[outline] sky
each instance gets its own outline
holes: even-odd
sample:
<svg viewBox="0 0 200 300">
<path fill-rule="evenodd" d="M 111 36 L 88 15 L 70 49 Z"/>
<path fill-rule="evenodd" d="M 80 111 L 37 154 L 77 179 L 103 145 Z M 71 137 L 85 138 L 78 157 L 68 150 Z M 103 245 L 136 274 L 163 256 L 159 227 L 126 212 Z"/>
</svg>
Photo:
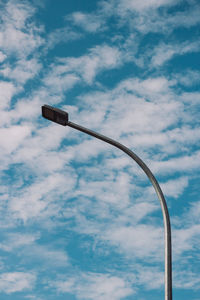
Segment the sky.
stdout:
<svg viewBox="0 0 200 300">
<path fill-rule="evenodd" d="M 50 122 L 41 116 L 41 105 L 46 104 L 57 107 L 68 112 L 70 121 L 94 130 L 118 141 L 131 149 L 146 163 L 155 175 L 165 195 L 171 219 L 173 252 L 173 295 L 176 300 L 200 300 L 200 200 L 199 196 L 200 162 L 199 138 L 200 134 L 199 118 L 200 106 L 200 4 L 198 0 L 75 0 L 71 1 L 35 0 L 0 0 L 0 174 L 0 300 L 34 299 L 39 300 L 156 300 L 164 299 L 164 238 L 163 219 L 159 201 L 146 175 L 129 157 L 118 149 L 73 129 Z"/>
</svg>

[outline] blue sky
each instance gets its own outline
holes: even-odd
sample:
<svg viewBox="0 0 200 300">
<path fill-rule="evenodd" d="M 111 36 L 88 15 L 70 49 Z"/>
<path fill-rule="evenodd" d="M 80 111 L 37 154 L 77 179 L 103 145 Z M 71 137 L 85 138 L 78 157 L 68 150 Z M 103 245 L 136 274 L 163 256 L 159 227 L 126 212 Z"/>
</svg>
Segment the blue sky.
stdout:
<svg viewBox="0 0 200 300">
<path fill-rule="evenodd" d="M 152 187 L 139 167 L 127 156 L 111 146 L 69 128 L 51 123 L 41 117 L 41 105 L 48 104 L 68 111 L 70 120 L 115 139 L 130 148 L 146 162 L 160 183 L 166 198 L 171 218 L 173 243 L 173 289 L 174 299 L 200 300 L 200 222 L 199 175 L 200 161 L 199 139 L 200 67 L 200 5 L 198 0 L 110 0 L 106 1 L 0 0 L 0 105 L 1 115 L 0 141 L 1 177 L 0 192 L 0 299 L 75 300 L 127 300 L 164 299 L 164 250 L 163 221 L 159 202 Z"/>
</svg>

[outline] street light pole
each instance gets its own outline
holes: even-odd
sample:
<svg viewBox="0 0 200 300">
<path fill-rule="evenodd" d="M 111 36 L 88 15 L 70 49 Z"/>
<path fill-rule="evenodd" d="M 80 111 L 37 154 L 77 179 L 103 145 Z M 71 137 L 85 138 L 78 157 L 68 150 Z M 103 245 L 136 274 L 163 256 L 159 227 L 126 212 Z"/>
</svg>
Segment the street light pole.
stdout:
<svg viewBox="0 0 200 300">
<path fill-rule="evenodd" d="M 131 150 L 120 143 L 110 138 L 91 130 L 84 127 L 68 121 L 68 113 L 45 104 L 42 108 L 42 113 L 43 117 L 64 126 L 68 126 L 101 140 L 114 146 L 118 148 L 124 152 L 134 160 L 142 169 L 146 174 L 153 186 L 159 199 L 161 206 L 163 217 L 164 226 L 165 248 L 165 300 L 172 300 L 172 255 L 171 234 L 171 230 L 170 219 L 168 210 L 164 195 L 155 177 L 145 163 Z"/>
</svg>

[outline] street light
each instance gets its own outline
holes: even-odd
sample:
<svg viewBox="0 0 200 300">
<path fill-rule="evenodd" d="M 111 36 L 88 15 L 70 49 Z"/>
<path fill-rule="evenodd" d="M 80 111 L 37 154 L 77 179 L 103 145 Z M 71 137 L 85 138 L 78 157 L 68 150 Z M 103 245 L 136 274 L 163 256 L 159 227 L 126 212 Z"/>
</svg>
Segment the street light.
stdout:
<svg viewBox="0 0 200 300">
<path fill-rule="evenodd" d="M 56 108 L 52 107 L 48 105 L 42 105 L 42 116 L 47 119 L 57 123 L 64 126 L 68 126 L 85 133 L 101 140 L 114 146 L 118 148 L 124 152 L 134 160 L 144 171 L 151 182 L 155 190 L 160 202 L 163 216 L 164 227 L 165 245 L 165 300 L 172 300 L 172 256 L 171 235 L 171 230 L 170 219 L 168 210 L 166 202 L 162 191 L 156 179 L 149 168 L 147 166 L 137 155 L 128 148 L 116 141 L 112 139 L 91 130 L 71 122 L 69 122 L 68 117 L 68 113 Z"/>
</svg>

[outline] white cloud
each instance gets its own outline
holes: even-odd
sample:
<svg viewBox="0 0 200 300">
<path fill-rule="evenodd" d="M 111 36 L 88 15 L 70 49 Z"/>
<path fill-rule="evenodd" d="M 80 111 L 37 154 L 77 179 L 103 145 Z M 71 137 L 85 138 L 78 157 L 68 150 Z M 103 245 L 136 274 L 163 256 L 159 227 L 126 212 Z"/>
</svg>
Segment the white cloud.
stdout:
<svg viewBox="0 0 200 300">
<path fill-rule="evenodd" d="M 32 78 L 37 74 L 41 67 L 41 64 L 38 62 L 38 58 L 32 56 L 35 51 L 44 43 L 41 37 L 41 33 L 42 29 L 34 23 L 32 18 L 36 10 L 27 2 L 8 1 L 2 6 L 1 17 L 0 40 L 0 46 L 1 50 L 0 55 L 0 60 L 2 64 L 0 73 L 6 80 L 10 80 L 16 84 L 18 91 L 23 89 L 22 85 L 28 80 Z M 5 90 L 9 90 L 9 87 L 6 88 L 7 81 L 4 81 L 4 94 L 6 94 Z M 9 59 L 13 60 L 11 64 Z M 2 100 L 1 103 L 2 103 L 6 100 Z M 9 82 L 10 85 L 14 83 Z M 31 54 L 32 58 L 29 58 Z"/>
<path fill-rule="evenodd" d="M 187 87 L 197 86 L 199 84 L 200 80 L 200 72 L 198 71 L 191 70 L 187 70 L 184 74 L 180 73 L 178 73 L 174 75 L 174 79 L 177 80 L 177 83 L 183 85 Z"/>
<path fill-rule="evenodd" d="M 179 102 L 174 100 L 167 80 L 163 78 L 149 79 L 142 81 L 133 78 L 122 82 L 114 89 L 110 92 L 98 93 L 93 93 L 90 95 L 82 96 L 81 100 L 84 104 L 85 110 L 80 113 L 78 119 L 88 126 L 95 128 L 101 128 L 101 132 L 111 137 L 118 139 L 123 135 L 122 144 L 123 142 L 128 146 L 135 147 L 134 140 L 135 136 L 148 133 L 153 135 L 167 129 L 168 127 L 176 124 L 178 112 L 182 115 L 182 104 Z M 89 109 L 92 120 L 88 119 L 88 112 L 84 113 L 86 109 Z M 96 114 L 96 122 L 94 117 Z M 93 126 L 92 124 L 93 118 L 94 119 Z"/>
<path fill-rule="evenodd" d="M 195 224 L 199 224 L 199 220 L 200 206 L 200 201 L 196 201 L 192 203 L 191 202 L 191 206 L 189 210 L 186 214 L 186 216 L 184 216 L 184 218 L 185 220 L 186 218 L 188 223 L 193 225 Z"/>
<path fill-rule="evenodd" d="M 188 177 L 182 177 L 172 180 L 168 180 L 167 182 L 163 183 L 160 184 L 161 187 L 165 196 L 170 196 L 176 198 L 180 197 L 180 195 L 182 195 L 184 190 L 188 185 Z M 156 193 L 155 192 L 152 188 L 152 193 Z"/>
<path fill-rule="evenodd" d="M 161 14 L 159 11 L 153 10 L 145 12 L 146 11 L 140 11 L 140 13 L 138 17 L 134 17 L 136 18 L 130 22 L 132 27 L 132 28 L 136 28 L 143 34 L 145 34 L 149 32 L 159 32 L 163 34 L 167 34 L 171 33 L 174 29 L 182 27 L 185 28 L 189 28 L 193 26 L 198 25 L 200 21 L 199 19 L 199 15 L 200 9 L 198 3 L 193 3 L 191 6 L 182 11 L 177 11 L 173 13 L 169 14 L 167 13 Z"/>
<path fill-rule="evenodd" d="M 6 55 L 1 51 L 0 52 L 0 63 L 1 63 L 6 59 Z"/>
<path fill-rule="evenodd" d="M 55 286 L 58 291 L 64 293 L 68 293 L 66 292 L 70 293 L 70 292 L 72 293 L 75 282 L 75 279 L 69 278 L 71 279 L 69 279 L 65 281 L 57 281 L 53 283 L 50 283 L 51 286 Z"/>
<path fill-rule="evenodd" d="M 161 272 L 159 267 L 154 266 L 154 267 L 147 266 L 149 267 L 147 267 L 143 265 L 140 265 L 136 267 L 137 275 L 137 281 L 140 285 L 144 285 L 148 290 L 155 289 L 157 289 L 164 285 L 164 272 Z"/>
<path fill-rule="evenodd" d="M 36 119 L 40 118 L 40 122 L 39 123 L 41 122 L 41 107 L 47 100 L 49 104 L 51 104 L 55 105 L 57 103 L 62 101 L 62 97 L 57 95 L 59 94 L 51 94 L 48 90 L 44 88 L 40 88 L 40 89 L 35 91 L 27 97 L 21 97 L 15 102 L 15 106 L 7 112 L 3 112 L 3 117 L 0 121 L 4 126 L 10 126 L 14 123 L 15 124 L 20 122 L 24 124 L 28 125 L 35 130 L 36 130 L 36 122 L 35 124 Z M 50 130 L 46 128 L 46 135 L 49 131 Z M 40 133 L 40 130 L 38 128 L 37 133 Z M 58 130 L 59 131 L 60 131 L 60 127 L 57 126 Z M 50 124 L 46 121 L 47 123 L 45 124 Z M 65 131 L 66 133 L 66 128 Z"/>
<path fill-rule="evenodd" d="M 9 108 L 10 102 L 12 97 L 18 90 L 13 83 L 4 81 L 0 81 L 0 109 L 5 109 Z"/>
<path fill-rule="evenodd" d="M 2 243 L 0 243 L 0 248 L 4 251 L 9 252 L 16 257 L 17 255 L 18 263 L 26 264 L 32 262 L 38 262 L 44 267 L 42 268 L 48 269 L 52 267 L 67 266 L 69 265 L 69 258 L 65 250 L 61 249 L 61 247 L 57 248 L 51 243 L 44 244 L 40 244 L 40 241 L 43 235 L 39 233 L 35 234 L 25 233 L 26 234 L 18 233 L 12 233 L 7 235 L 4 239 L 2 237 Z"/>
<path fill-rule="evenodd" d="M 82 286 L 81 292 L 78 294 L 79 299 L 86 299 L 105 300 L 109 300 L 111 299 L 116 300 L 121 299 L 128 296 L 132 294 L 132 290 L 123 279 L 116 276 L 106 276 L 106 275 L 90 274 L 92 275 L 85 278 L 89 280 L 89 284 L 86 286 Z"/>
<path fill-rule="evenodd" d="M 69 41 L 73 41 L 79 39 L 83 38 L 82 37 L 81 33 L 73 30 L 67 26 L 66 26 L 62 28 L 58 28 L 51 32 L 49 34 L 46 41 L 45 47 L 45 51 L 46 51 L 53 48 L 60 43 L 68 43 Z"/>
<path fill-rule="evenodd" d="M 175 271 L 174 274 L 174 285 L 176 288 L 183 289 L 194 289 L 198 290 L 199 289 L 200 279 L 198 275 L 200 275 L 195 273 L 190 270 L 183 270 L 179 271 Z"/>
<path fill-rule="evenodd" d="M 127 23 L 129 24 L 132 32 L 136 30 L 143 33 L 154 32 L 158 32 L 167 33 L 171 32 L 174 28 L 183 26 L 187 28 L 195 25 L 199 23 L 199 5 L 194 1 L 193 5 L 185 10 L 169 14 L 161 12 L 159 8 L 165 9 L 166 12 L 169 7 L 176 6 L 181 0 L 146 0 L 142 1 L 136 0 L 112 0 L 110 1 L 100 1 L 95 12 L 89 13 L 85 13 L 78 11 L 69 16 L 66 17 L 67 20 L 73 21 L 74 24 L 81 27 L 88 32 L 98 32 L 106 29 L 105 23 L 113 16 L 117 18 L 118 24 L 123 25 Z"/>
<path fill-rule="evenodd" d="M 53 245 L 48 244 L 42 245 L 36 244 L 26 248 L 21 248 L 20 252 L 21 254 L 19 255 L 26 264 L 30 261 L 39 263 L 44 268 L 47 270 L 50 268 L 52 272 L 52 268 L 61 267 L 65 267 L 69 266 L 69 258 L 65 250 L 61 249 L 56 249 L 51 246 Z"/>
<path fill-rule="evenodd" d="M 140 258 L 145 259 L 145 258 L 149 259 L 149 257 L 155 261 L 159 261 L 163 259 L 163 251 L 160 249 L 163 249 L 164 238 L 163 231 L 161 228 L 148 225 L 136 225 L 133 227 L 128 226 L 118 227 L 113 227 L 104 234 L 104 238 L 109 240 L 109 242 L 119 248 L 120 251 L 129 255 L 132 255 L 134 259 Z"/>
<path fill-rule="evenodd" d="M 94 33 L 100 30 L 103 30 L 104 28 L 104 19 L 102 16 L 93 14 L 88 14 L 80 12 L 75 12 L 69 17 L 67 17 L 67 19 L 72 20 L 74 24 L 81 27 L 85 30 L 89 32 Z"/>
<path fill-rule="evenodd" d="M 174 256 L 177 259 L 181 260 L 182 258 L 183 253 L 185 253 L 185 259 L 187 259 L 186 252 L 188 253 L 196 248 L 197 249 L 199 248 L 198 244 L 200 231 L 200 227 L 199 222 L 196 224 L 192 225 L 189 227 L 185 227 L 182 221 L 183 227 L 183 228 L 173 230 L 173 239 L 174 243 L 173 250 Z"/>
<path fill-rule="evenodd" d="M 113 69 L 118 67 L 121 65 L 122 59 L 121 53 L 118 48 L 105 45 L 101 45 L 91 49 L 88 54 L 81 56 L 77 58 L 72 57 L 66 58 L 58 58 L 56 64 L 52 65 L 51 69 L 48 75 L 45 77 L 44 82 L 45 84 L 55 91 L 60 90 L 67 90 L 67 88 L 70 88 L 81 79 L 88 84 L 92 84 L 97 74 L 107 69 Z"/>
<path fill-rule="evenodd" d="M 35 183 L 24 189 L 21 194 L 12 198 L 9 203 L 10 210 L 16 218 L 20 218 L 25 222 L 31 218 L 42 218 L 49 217 L 49 215 L 57 215 L 62 208 L 61 199 L 59 204 L 56 204 L 56 199 L 60 196 L 68 192 L 70 192 L 75 184 L 75 180 L 74 175 L 72 178 L 72 174 L 59 174 L 54 173 L 45 178 L 41 178 Z M 35 168 L 42 168 L 42 165 L 38 164 Z M 69 179 L 66 182 L 66 177 Z"/>
<path fill-rule="evenodd" d="M 33 295 L 26 295 L 28 296 L 24 296 L 24 298 L 29 299 L 43 300 L 45 299 L 43 298 L 41 298 L 37 296 Z"/>
<path fill-rule="evenodd" d="M 63 71 L 59 70 L 59 66 L 52 66 L 52 69 L 46 77 L 45 76 L 44 83 L 46 86 L 51 92 L 51 93 L 56 94 L 56 93 L 61 94 L 74 87 L 80 80 L 79 76 L 75 75 L 77 74 L 71 72 L 67 73 L 67 67 L 66 69 L 66 73 L 63 69 Z"/>
<path fill-rule="evenodd" d="M 197 106 L 197 109 L 200 101 L 200 94 L 197 90 L 197 92 L 193 91 L 195 92 L 190 91 L 192 92 L 184 92 L 180 95 L 179 96 L 181 100 L 182 98 L 183 103 L 190 106 L 192 109 L 192 106 L 196 109 Z M 194 111 L 192 111 L 192 117 L 194 117 Z M 189 118 L 189 113 L 188 116 Z M 191 122 L 191 119 L 190 120 Z"/>
<path fill-rule="evenodd" d="M 71 279 L 64 281 L 58 281 L 53 284 L 52 282 L 50 286 L 55 286 L 58 290 L 64 293 L 68 292 L 69 293 L 75 293 L 78 300 L 79 299 L 105 300 L 119 300 L 131 295 L 135 292 L 130 286 L 129 282 L 127 282 L 122 278 L 108 274 L 88 273 L 86 274 L 82 274 L 80 278 L 77 278 L 77 280 Z"/>
<path fill-rule="evenodd" d="M 188 152 L 191 146 L 196 144 L 197 142 L 198 144 L 198 137 L 200 133 L 200 132 L 199 128 L 189 128 L 186 126 L 181 127 L 183 128 L 176 128 L 171 130 L 167 130 L 160 133 L 158 132 L 151 132 L 142 134 L 138 133 L 133 136 L 129 136 L 129 138 L 134 146 L 134 148 L 138 148 L 138 147 L 159 149 L 162 154 L 166 157 L 166 155 L 173 154 L 177 153 L 178 150 L 180 155 L 184 151 Z"/>
<path fill-rule="evenodd" d="M 0 82 L 0 104 L 5 111 L 1 113 L 1 122 L 5 127 L 0 130 L 3 152 L 1 168 L 12 166 L 12 163 L 22 164 L 21 182 L 13 183 L 11 194 L 9 189 L 1 190 L 6 193 L 2 199 L 2 216 L 16 222 L 25 221 L 27 226 L 36 220 L 43 229 L 46 225 L 50 231 L 51 216 L 55 227 L 61 215 L 65 219 L 70 229 L 82 234 L 90 234 L 102 243 L 107 245 L 127 259 L 134 254 L 134 260 L 140 259 L 145 261 L 150 258 L 158 264 L 163 259 L 163 232 L 152 215 L 159 209 L 159 203 L 154 201 L 155 193 L 149 193 L 149 187 L 145 188 L 139 172 L 127 156 L 116 151 L 110 146 L 68 129 L 52 124 L 47 127 L 35 123 L 37 117 L 41 114 L 40 106 L 47 98 L 50 104 L 69 102 L 66 92 L 80 82 L 91 86 L 97 83 L 95 79 L 101 72 L 121 67 L 131 53 L 134 61 L 137 46 L 127 49 L 106 44 L 95 46 L 79 57 L 57 58 L 51 66 L 43 72 L 43 86 L 29 95 L 27 99 L 22 98 L 9 109 L 12 98 L 19 90 L 19 86 L 37 75 L 41 67 L 37 56 L 28 57 L 43 44 L 40 29 L 29 18 L 34 12 L 26 2 L 15 5 L 9 2 L 0 32 L 0 44 L 3 50 L 0 54 L 0 59 L 2 63 L 1 74 L 16 84 L 9 82 Z M 73 120 L 119 140 L 144 158 L 155 172 L 165 176 L 180 171 L 185 173 L 174 180 L 161 179 L 164 194 L 178 199 L 188 185 L 191 171 L 199 169 L 199 151 L 190 156 L 191 147 L 199 142 L 199 128 L 191 123 L 194 118 L 191 110 L 185 110 L 184 104 L 191 105 L 199 100 L 199 93 L 177 95 L 174 86 L 178 82 L 191 87 L 193 83 L 192 75 L 198 83 L 198 72 L 189 71 L 187 76 L 171 76 L 172 80 L 161 75 L 149 77 L 144 75 L 145 79 L 129 78 L 121 82 L 114 89 L 101 92 L 88 93 L 75 100 L 80 109 L 68 106 Z M 89 273 L 81 276 L 80 283 L 77 277 L 55 281 L 54 285 L 59 292 L 76 294 L 77 299 L 116 300 L 128 297 L 134 292 L 129 281 L 121 275 Z M 174 4 L 174 1 L 125 1 L 118 1 L 116 9 L 123 7 L 123 11 L 117 11 L 122 18 L 132 14 L 131 23 L 138 30 L 145 32 L 162 30 L 166 33 L 168 23 L 174 28 L 181 25 L 189 27 L 198 22 L 197 15 L 193 14 L 194 20 L 186 16 L 185 12 L 177 14 L 181 21 L 176 23 L 175 14 L 167 19 L 156 11 L 158 7 Z M 69 266 L 69 258 L 65 250 L 35 243 L 39 236 L 28 234 L 8 235 L 8 240 L 0 245 L 1 249 L 8 251 L 16 250 L 23 262 L 38 261 L 44 268 Z M 199 42 L 177 44 L 161 43 L 151 53 L 151 63 L 153 67 L 160 67 L 176 55 L 191 53 L 198 50 Z M 199 226 L 194 225 L 173 230 L 176 243 L 174 247 L 175 261 L 181 259 L 183 253 L 194 250 L 197 245 Z M 94 14 L 78 12 L 72 15 L 75 24 L 91 34 L 104 30 L 105 18 L 101 10 Z M 163 275 L 159 268 L 141 267 L 136 268 L 137 275 L 133 283 L 143 285 L 148 289 L 160 288 L 163 282 Z M 2 275 L 1 291 L 9 293 L 29 288 L 29 274 L 23 280 L 21 271 Z M 59 43 L 80 38 L 80 34 L 63 27 L 49 34 L 45 51 Z M 186 222 L 193 216 L 194 222 L 198 223 L 199 207 L 198 203 L 191 210 Z M 186 287 L 196 287 L 199 283 L 192 274 L 188 285 L 185 280 L 179 281 Z M 12 68 L 8 63 L 6 54 L 19 57 Z M 77 197 L 75 206 L 70 202 L 67 210 L 61 211 L 71 197 Z M 31 174 L 33 183 L 25 187 L 26 179 Z M 65 137 L 70 139 L 70 145 L 63 146 Z M 140 37 L 134 36 L 133 41 L 139 44 Z M 111 2 L 104 5 L 108 11 Z M 8 210 L 4 210 L 4 206 L 8 201 Z M 70 163 L 76 160 L 76 167 Z M 155 17 L 158 21 L 152 26 Z M 15 190 L 17 183 L 20 188 Z M 87 160 L 87 166 L 83 165 Z"/>
<path fill-rule="evenodd" d="M 17 292 L 25 290 L 29 290 L 33 288 L 35 283 L 36 277 L 34 274 L 26 272 L 12 272 L 8 273 L 4 273 L 0 274 L 0 291 L 5 293 L 8 294 Z"/>
<path fill-rule="evenodd" d="M 64 127 L 60 126 L 60 127 L 55 124 L 51 124 L 50 126 L 37 129 L 37 134 L 29 136 L 21 142 L 20 146 L 15 153 L 12 160 L 16 163 L 23 163 L 35 173 L 39 176 L 46 175 L 46 171 L 52 173 L 66 170 L 67 171 L 72 171 L 69 165 L 70 160 L 76 155 L 76 151 L 73 152 L 72 147 L 64 148 L 59 153 L 57 149 L 60 147 L 63 140 L 68 134 L 68 130 Z M 30 114 L 30 118 L 32 118 L 31 114 L 36 112 L 38 109 L 38 113 L 41 114 L 41 109 L 39 105 L 34 112 L 34 109 Z M 26 108 L 29 109 L 28 105 L 26 105 L 24 113 L 26 110 Z M 38 166 L 42 166 L 42 168 L 38 168 Z M 29 118 L 29 115 L 25 116 Z M 21 108 L 23 109 L 23 104 Z"/>
<path fill-rule="evenodd" d="M 168 78 L 162 77 L 152 77 L 142 80 L 137 79 L 139 78 L 130 78 L 121 82 L 116 88 L 113 92 L 120 93 L 127 92 L 128 94 L 133 93 L 133 94 L 147 97 L 152 100 L 156 101 L 155 98 L 156 96 L 158 102 L 160 103 L 162 101 L 162 97 L 160 96 L 164 95 L 169 94 L 171 86 L 173 86 L 174 82 L 167 79 Z M 166 102 L 170 102 L 170 98 L 169 95 L 167 99 L 163 99 L 168 101 Z M 159 95 L 159 100 L 158 97 L 158 93 Z"/>
<path fill-rule="evenodd" d="M 199 95 L 181 95 L 177 96 L 173 86 L 174 82 L 170 81 L 163 77 L 149 78 L 144 80 L 130 79 L 121 82 L 117 87 L 110 91 L 104 92 L 93 93 L 80 97 L 81 105 L 85 107 L 78 115 L 78 111 L 73 117 L 74 121 L 79 120 L 79 123 L 116 139 L 132 149 L 142 157 L 151 167 L 156 173 L 165 174 L 173 173 L 181 170 L 188 173 L 193 168 L 198 168 L 198 164 L 195 162 L 198 156 L 198 152 L 190 158 L 189 154 L 192 146 L 197 144 L 199 139 L 199 128 L 190 124 L 194 119 L 193 110 L 184 110 L 184 104 L 182 100 L 187 101 L 187 105 L 197 104 Z M 88 155 L 97 155 L 103 151 L 109 149 L 114 153 L 111 148 L 97 141 L 90 140 L 81 143 L 70 150 L 82 149 L 81 154 L 81 159 L 88 159 Z M 122 167 L 126 167 L 130 165 L 129 160 L 124 158 Z M 167 158 L 167 155 L 173 155 L 178 151 L 180 155 Z M 154 149 L 160 153 L 158 155 L 151 154 Z M 176 126 L 180 121 L 181 125 L 177 129 Z M 115 163 L 113 159 L 113 168 L 115 168 Z M 142 149 L 145 149 L 144 154 Z"/>
<path fill-rule="evenodd" d="M 30 22 L 29 18 L 34 14 L 34 8 L 26 3 L 15 3 L 12 1 L 8 1 L 4 9 L 2 16 L 3 23 L 1 24 L 0 37 L 0 48 L 8 54 L 17 54 L 20 58 L 28 55 L 34 50 L 42 44 L 42 40 L 38 34 L 39 29 L 34 24 Z"/>
<path fill-rule="evenodd" d="M 9 252 L 14 250 L 12 249 L 15 249 L 25 247 L 29 245 L 33 245 L 35 241 L 39 238 L 39 235 L 37 234 L 33 235 L 29 234 L 13 233 L 7 235 L 5 242 L 3 242 L 0 244 L 0 248 L 4 250 Z"/>
<path fill-rule="evenodd" d="M 34 77 L 39 71 L 41 67 L 41 66 L 36 59 L 32 59 L 28 60 L 24 59 L 19 59 L 17 62 L 15 67 L 12 67 L 4 65 L 4 67 L 0 72 L 0 74 L 4 76 L 6 78 L 13 80 L 18 83 L 21 84 L 25 83 L 28 80 Z"/>
<path fill-rule="evenodd" d="M 158 8 L 162 6 L 174 4 L 173 5 L 180 1 L 178 0 L 175 1 L 171 0 L 142 0 L 144 1 L 136 0 L 120 0 L 119 3 L 119 9 L 126 10 L 132 10 L 141 11 L 149 9 L 154 9 Z"/>
<path fill-rule="evenodd" d="M 167 160 L 159 161 L 153 161 L 151 162 L 151 166 L 152 170 L 156 173 L 163 174 L 167 174 L 177 172 L 186 172 L 190 173 L 194 171 L 194 170 L 198 170 L 200 165 L 199 161 L 200 157 L 200 152 L 198 151 L 190 155 L 184 155 L 176 158 L 172 158 Z"/>
<path fill-rule="evenodd" d="M 1 147 L 2 151 L 8 154 L 16 150 L 21 144 L 31 133 L 31 128 L 28 126 L 24 126 L 22 126 L 18 125 L 7 128 L 1 128 L 0 131 L 0 137 L 2 142 Z"/>
<path fill-rule="evenodd" d="M 34 7 L 28 6 L 27 3 L 17 3 L 17 1 L 7 1 L 6 5 L 5 6 L 5 14 L 3 14 L 2 18 L 6 23 L 7 21 L 11 24 L 18 29 L 21 29 L 25 27 L 27 20 L 33 13 L 33 11 L 35 11 Z"/>
<path fill-rule="evenodd" d="M 174 0 L 147 0 L 143 1 L 135 0 L 113 0 L 108 3 L 105 1 L 101 2 L 101 11 L 103 11 L 102 16 L 109 18 L 110 16 L 117 15 L 119 21 L 123 24 L 129 24 L 132 32 L 136 30 L 143 34 L 147 34 L 149 32 L 159 32 L 163 34 L 167 34 L 172 32 L 176 28 L 182 27 L 189 28 L 196 25 L 200 22 L 199 17 L 199 13 L 200 9 L 197 1 L 193 1 L 193 3 L 188 7 L 179 11 L 178 8 L 175 12 L 167 13 L 168 8 L 180 3 L 180 0 L 172 1 Z M 159 10 L 160 7 L 163 10 Z"/>
<path fill-rule="evenodd" d="M 130 176 L 124 172 L 120 172 L 116 177 L 117 178 L 109 178 L 99 181 L 95 181 L 89 182 L 83 178 L 79 181 L 79 188 L 77 188 L 74 192 L 74 196 L 78 197 L 81 196 L 93 198 L 94 197 L 98 200 L 96 201 L 104 202 L 108 204 L 115 205 L 115 209 L 118 209 L 126 207 L 129 202 L 130 180 Z M 102 173 L 102 178 L 104 174 Z"/>
<path fill-rule="evenodd" d="M 174 57 L 176 55 L 183 55 L 187 53 L 196 52 L 198 52 L 200 44 L 199 41 L 196 41 L 192 43 L 190 42 L 189 44 L 188 42 L 176 44 L 171 44 L 160 43 L 162 44 L 156 46 L 153 52 L 153 54 L 151 59 L 151 63 L 153 67 L 157 67 L 162 65 L 167 61 L 168 61 Z"/>
</svg>

